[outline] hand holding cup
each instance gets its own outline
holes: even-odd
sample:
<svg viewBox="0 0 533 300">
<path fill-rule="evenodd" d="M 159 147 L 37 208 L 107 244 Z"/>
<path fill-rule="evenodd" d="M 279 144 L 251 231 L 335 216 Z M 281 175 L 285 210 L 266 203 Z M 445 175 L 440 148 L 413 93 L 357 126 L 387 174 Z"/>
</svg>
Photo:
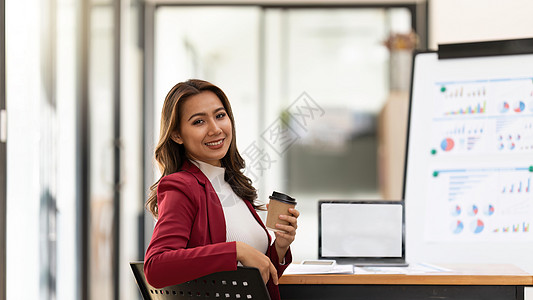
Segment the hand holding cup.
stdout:
<svg viewBox="0 0 533 300">
<path fill-rule="evenodd" d="M 288 216 L 292 216 L 292 214 L 289 210 L 290 208 L 294 209 L 296 205 L 296 200 L 288 195 L 274 191 L 270 197 L 270 201 L 268 207 L 268 211 L 266 225 L 267 228 L 273 231 L 284 231 L 277 227 L 276 224 L 285 225 L 290 225 L 290 221 L 279 217 L 283 215 Z"/>
<path fill-rule="evenodd" d="M 269 197 L 271 202 L 267 205 L 268 211 L 266 226 L 275 232 L 276 239 L 275 242 L 276 250 L 278 254 L 278 258 L 284 258 L 287 251 L 292 242 L 295 240 L 297 225 L 297 219 L 299 216 L 299 211 L 294 208 L 296 205 L 296 200 L 290 196 L 277 192 L 273 192 L 272 196 Z"/>
</svg>

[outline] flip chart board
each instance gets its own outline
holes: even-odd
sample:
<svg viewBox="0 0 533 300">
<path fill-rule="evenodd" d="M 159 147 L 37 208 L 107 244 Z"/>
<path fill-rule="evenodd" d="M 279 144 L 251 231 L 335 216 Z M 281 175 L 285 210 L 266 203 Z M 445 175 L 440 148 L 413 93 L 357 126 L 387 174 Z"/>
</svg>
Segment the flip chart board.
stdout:
<svg viewBox="0 0 533 300">
<path fill-rule="evenodd" d="M 454 45 L 442 48 L 442 52 L 420 53 L 414 56 L 404 189 L 404 196 L 406 208 L 406 252 L 408 261 L 475 263 L 513 263 L 529 271 L 533 271 L 533 139 L 533 39 Z"/>
</svg>

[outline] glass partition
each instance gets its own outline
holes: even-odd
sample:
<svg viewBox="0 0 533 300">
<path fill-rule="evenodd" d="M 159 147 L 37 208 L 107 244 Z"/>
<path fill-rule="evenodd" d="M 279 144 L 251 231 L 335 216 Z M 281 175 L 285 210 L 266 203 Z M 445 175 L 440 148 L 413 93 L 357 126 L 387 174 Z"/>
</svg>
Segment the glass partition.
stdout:
<svg viewBox="0 0 533 300">
<path fill-rule="evenodd" d="M 78 270 L 76 255 L 76 163 L 75 159 L 76 97 L 76 0 L 51 1 L 27 0 L 23 1 L 6 1 L 6 90 L 7 126 L 7 244 L 6 248 L 7 262 L 7 299 L 77 299 L 76 275 Z"/>
<path fill-rule="evenodd" d="M 113 243 L 113 222 L 115 215 L 113 202 L 114 190 L 114 158 L 113 154 L 114 146 L 114 84 L 114 9 L 112 1 L 93 0 L 90 11 L 89 60 L 89 139 L 90 143 L 89 160 L 90 187 L 89 238 L 89 265 L 90 299 L 101 300 L 113 299 L 114 288 L 113 273 L 113 251 L 115 251 Z"/>
</svg>

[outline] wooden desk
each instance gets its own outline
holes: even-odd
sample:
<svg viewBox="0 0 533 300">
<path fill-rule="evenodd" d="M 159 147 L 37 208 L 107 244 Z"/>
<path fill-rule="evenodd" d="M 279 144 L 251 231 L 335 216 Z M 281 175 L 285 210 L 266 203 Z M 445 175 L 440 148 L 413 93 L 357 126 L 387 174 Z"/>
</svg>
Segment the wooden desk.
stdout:
<svg viewBox="0 0 533 300">
<path fill-rule="evenodd" d="M 453 271 L 442 273 L 431 273 L 419 275 L 389 274 L 340 274 L 318 275 L 283 275 L 280 280 L 280 291 L 283 300 L 302 299 L 310 300 L 321 299 L 327 300 L 354 299 L 404 299 L 408 300 L 427 299 L 459 299 L 463 300 L 490 299 L 504 300 L 509 299 L 524 299 L 524 286 L 533 286 L 533 274 L 529 274 L 512 265 L 478 265 L 462 264 L 460 265 L 438 265 Z"/>
</svg>

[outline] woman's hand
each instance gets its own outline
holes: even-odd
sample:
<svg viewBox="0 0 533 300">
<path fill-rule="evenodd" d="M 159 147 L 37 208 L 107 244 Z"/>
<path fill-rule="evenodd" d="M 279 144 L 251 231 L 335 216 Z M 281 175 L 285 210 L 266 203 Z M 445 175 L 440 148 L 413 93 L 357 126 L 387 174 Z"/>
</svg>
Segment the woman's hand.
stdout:
<svg viewBox="0 0 533 300">
<path fill-rule="evenodd" d="M 280 230 L 275 232 L 276 239 L 275 242 L 276 250 L 277 250 L 280 261 L 284 258 L 290 244 L 294 241 L 296 233 L 297 225 L 297 219 L 300 215 L 299 211 L 293 208 L 289 208 L 289 213 L 292 215 L 281 215 L 278 217 L 282 220 L 289 222 L 289 225 L 276 224 L 276 228 Z"/>
<path fill-rule="evenodd" d="M 237 260 L 241 262 L 245 266 L 253 267 L 258 268 L 260 272 L 262 277 L 265 284 L 266 284 L 271 276 L 274 284 L 277 285 L 278 281 L 277 271 L 273 264 L 267 256 L 251 246 L 245 243 L 237 241 L 236 244 Z"/>
</svg>

